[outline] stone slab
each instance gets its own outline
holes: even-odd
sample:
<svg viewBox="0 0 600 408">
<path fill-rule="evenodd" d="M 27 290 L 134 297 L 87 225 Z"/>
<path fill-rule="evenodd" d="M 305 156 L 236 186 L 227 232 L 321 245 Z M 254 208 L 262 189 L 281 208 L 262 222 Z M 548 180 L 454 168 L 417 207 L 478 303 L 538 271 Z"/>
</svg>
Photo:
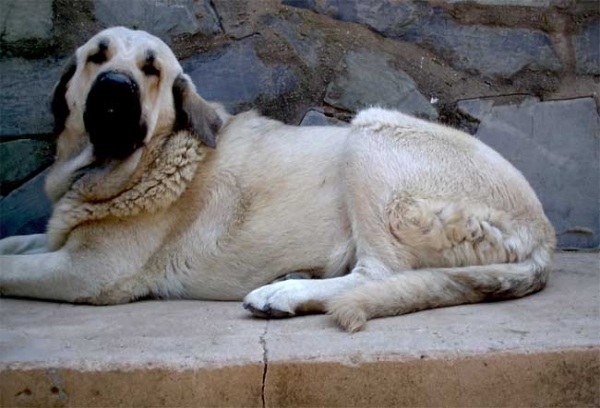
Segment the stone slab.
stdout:
<svg viewBox="0 0 600 408">
<path fill-rule="evenodd" d="M 253 36 L 246 39 L 235 42 L 217 50 L 197 55 L 181 61 L 184 71 L 190 75 L 199 92 L 205 99 L 217 101 L 223 104 L 231 111 L 235 113 L 256 106 L 253 102 L 259 98 L 266 101 L 274 99 L 284 93 L 289 92 L 294 88 L 297 78 L 288 65 L 277 63 L 266 63 L 257 55 L 256 48 L 260 47 L 261 36 Z"/>
<path fill-rule="evenodd" d="M 34 176 L 53 162 L 53 149 L 51 143 L 43 140 L 30 140 L 24 139 L 22 140 L 11 141 L 0 144 L 0 193 L 6 193 Z"/>
<path fill-rule="evenodd" d="M 541 102 L 534 98 L 528 98 L 519 103 L 504 104 L 491 99 L 462 100 L 458 105 L 459 110 L 477 119 L 480 123 L 475 136 L 499 152 L 524 174 L 536 192 L 557 232 L 559 247 L 594 248 L 600 246 L 600 216 L 598 210 L 600 199 L 600 120 L 594 100 L 590 98 Z"/>
<path fill-rule="evenodd" d="M 95 307 L 11 299 L 0 299 L 0 406 L 199 406 L 549 406 L 597 406 L 600 401 L 600 296 L 597 289 L 600 282 L 600 257 L 598 253 L 558 253 L 548 287 L 538 294 L 514 301 L 460 306 L 371 321 L 365 332 L 350 334 L 341 332 L 326 315 L 267 321 L 248 317 L 238 302 L 148 301 L 119 306 Z"/>
<path fill-rule="evenodd" d="M 584 26 L 579 34 L 574 37 L 576 72 L 579 74 L 596 75 L 600 75 L 600 22 L 593 22 Z"/>
<path fill-rule="evenodd" d="M 14 190 L 0 201 L 0 238 L 15 235 L 24 235 L 44 232 L 46 225 L 51 213 L 52 205 L 45 193 L 44 188 L 44 183 L 48 170 L 45 170 L 18 188 Z"/>
<path fill-rule="evenodd" d="M 106 27 L 121 25 L 134 29 L 139 29 L 147 31 L 159 37 L 168 42 L 174 37 L 184 34 L 190 35 L 199 33 L 207 37 L 215 35 L 221 32 L 219 25 L 218 17 L 212 7 L 209 0 L 143 0 L 127 1 L 126 6 L 122 0 L 94 0 L 95 15 L 99 22 Z"/>
<path fill-rule="evenodd" d="M 348 126 L 347 123 L 332 117 L 326 116 L 322 111 L 311 109 L 306 112 L 299 125 L 302 126 Z"/>
<path fill-rule="evenodd" d="M 396 109 L 408 114 L 435 120 L 438 116 L 437 112 L 426 97 L 420 93 L 415 82 L 407 74 L 394 64 L 393 58 L 386 54 L 364 49 L 350 50 L 340 62 L 336 69 L 336 76 L 326 89 L 325 102 L 335 107 L 354 112 L 372 106 L 379 106 Z"/>
<path fill-rule="evenodd" d="M 480 25 L 464 25 L 457 23 L 442 5 L 432 5 L 428 2 L 385 0 L 366 0 L 358 2 L 343 0 L 283 0 L 284 4 L 296 7 L 310 9 L 338 20 L 363 24 L 386 37 L 397 40 L 411 42 L 431 50 L 449 62 L 454 68 L 492 78 L 498 77 L 507 78 L 525 70 L 559 72 L 561 63 L 554 49 L 550 36 L 544 32 L 522 28 L 495 27 Z"/>
<path fill-rule="evenodd" d="M 53 0 L 2 0 L 0 3 L 0 29 L 2 41 L 13 42 L 28 40 L 48 40 L 52 37 L 53 20 Z"/>
<path fill-rule="evenodd" d="M 4 136 L 18 136 L 40 134 L 50 134 L 53 130 L 53 119 L 50 108 L 51 96 L 54 86 L 59 80 L 64 61 L 57 61 L 53 59 L 41 60 L 28 60 L 17 58 L 0 60 L 0 139 Z"/>
</svg>

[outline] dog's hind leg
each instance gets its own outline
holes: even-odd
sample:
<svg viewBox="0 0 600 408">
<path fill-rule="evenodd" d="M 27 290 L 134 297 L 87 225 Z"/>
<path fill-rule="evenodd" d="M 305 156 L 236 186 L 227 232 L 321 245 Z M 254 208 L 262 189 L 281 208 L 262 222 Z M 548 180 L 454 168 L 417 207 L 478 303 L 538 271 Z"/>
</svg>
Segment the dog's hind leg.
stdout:
<svg viewBox="0 0 600 408">
<path fill-rule="evenodd" d="M 543 248 L 533 253 L 531 258 L 521 263 L 472 266 L 466 267 L 425 269 L 401 272 L 389 280 L 369 283 L 365 286 L 341 295 L 326 305 L 328 311 L 344 329 L 352 332 L 361 330 L 369 319 L 380 317 L 400 315 L 427 309 L 493 300 L 498 300 L 519 298 L 543 289 L 548 279 L 548 265 L 551 253 Z"/>
</svg>

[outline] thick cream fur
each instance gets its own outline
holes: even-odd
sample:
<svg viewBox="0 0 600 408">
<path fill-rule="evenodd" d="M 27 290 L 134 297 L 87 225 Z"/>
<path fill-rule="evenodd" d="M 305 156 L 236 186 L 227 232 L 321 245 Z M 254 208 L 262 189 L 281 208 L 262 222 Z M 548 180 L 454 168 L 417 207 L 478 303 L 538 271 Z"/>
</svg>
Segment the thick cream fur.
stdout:
<svg viewBox="0 0 600 408">
<path fill-rule="evenodd" d="M 60 151 L 47 185 L 56 202 L 46 236 L 14 237 L 0 241 L 0 292 L 6 295 L 98 304 L 126 303 L 142 296 L 169 298 L 240 300 L 256 315 L 279 316 L 328 311 L 346 330 L 360 330 L 370 318 L 400 314 L 429 308 L 523 296 L 544 288 L 555 241 L 554 233 L 533 190 L 519 171 L 492 149 L 465 133 L 389 110 L 373 108 L 360 112 L 349 127 L 291 127 L 249 111 L 231 117 L 220 105 L 208 104 L 224 123 L 217 136 L 217 150 L 207 149 L 190 132 L 167 132 L 174 115 L 171 97 L 161 90 L 143 108 L 157 118 L 145 146 L 125 160 L 87 169 L 93 158 L 75 108 L 59 141 Z M 181 73 L 181 68 L 167 48 L 160 46 L 158 56 L 171 79 Z M 127 39 L 125 55 L 113 63 L 127 65 L 137 42 Z M 88 89 L 92 76 L 83 72 L 71 86 Z M 84 97 L 85 91 L 71 90 L 73 100 Z M 119 38 L 124 32 L 107 30 L 102 34 Z M 289 275 L 316 278 L 278 280 Z M 153 39 L 144 35 L 140 44 L 153 44 Z"/>
</svg>

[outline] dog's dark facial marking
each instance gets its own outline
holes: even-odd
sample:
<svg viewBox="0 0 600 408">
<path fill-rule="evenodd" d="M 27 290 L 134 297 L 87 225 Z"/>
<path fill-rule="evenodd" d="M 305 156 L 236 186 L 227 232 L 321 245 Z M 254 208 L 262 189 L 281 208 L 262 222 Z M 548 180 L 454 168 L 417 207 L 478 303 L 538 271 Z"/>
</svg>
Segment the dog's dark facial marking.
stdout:
<svg viewBox="0 0 600 408">
<path fill-rule="evenodd" d="M 87 58 L 86 62 L 90 63 L 94 63 L 99 65 L 107 61 L 108 57 L 108 53 L 109 41 L 108 39 L 100 39 L 98 43 L 98 48 L 96 52 L 90 54 Z"/>
<path fill-rule="evenodd" d="M 160 71 L 156 67 L 155 63 L 155 59 L 156 59 L 154 51 L 150 50 L 146 50 L 146 57 L 141 69 L 146 76 L 153 76 L 160 77 Z"/>
<path fill-rule="evenodd" d="M 106 71 L 97 76 L 88 94 L 84 114 L 84 124 L 94 148 L 94 153 L 98 159 L 114 158 L 121 159 L 127 157 L 143 144 L 147 131 L 142 115 L 139 86 L 129 74 L 117 71 Z"/>
<path fill-rule="evenodd" d="M 68 118 L 70 111 L 66 99 L 66 93 L 68 84 L 76 70 L 76 59 L 74 55 L 68 61 L 63 69 L 63 72 L 59 81 L 54 89 L 53 96 L 51 102 L 51 108 L 54 118 L 54 133 L 57 135 L 64 131 L 66 119 Z"/>
<path fill-rule="evenodd" d="M 173 127 L 174 131 L 183 130 L 189 130 L 206 145 L 212 148 L 216 148 L 216 136 L 222 124 L 222 122 L 215 110 L 196 94 L 187 80 L 183 75 L 179 75 L 174 82 L 173 87 L 173 96 L 176 115 L 175 122 Z"/>
</svg>

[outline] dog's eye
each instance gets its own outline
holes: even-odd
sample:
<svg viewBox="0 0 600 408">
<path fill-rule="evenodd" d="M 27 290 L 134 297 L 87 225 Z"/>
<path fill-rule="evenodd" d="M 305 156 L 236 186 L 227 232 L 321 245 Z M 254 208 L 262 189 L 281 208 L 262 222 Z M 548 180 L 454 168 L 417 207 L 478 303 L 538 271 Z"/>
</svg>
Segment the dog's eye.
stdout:
<svg viewBox="0 0 600 408">
<path fill-rule="evenodd" d="M 87 57 L 87 62 L 91 62 L 97 64 L 101 64 L 107 60 L 106 53 L 105 51 L 101 50 L 96 53 L 91 55 Z"/>
<path fill-rule="evenodd" d="M 154 65 L 150 64 L 146 64 L 141 69 L 146 76 L 160 76 L 160 72 Z"/>
</svg>

